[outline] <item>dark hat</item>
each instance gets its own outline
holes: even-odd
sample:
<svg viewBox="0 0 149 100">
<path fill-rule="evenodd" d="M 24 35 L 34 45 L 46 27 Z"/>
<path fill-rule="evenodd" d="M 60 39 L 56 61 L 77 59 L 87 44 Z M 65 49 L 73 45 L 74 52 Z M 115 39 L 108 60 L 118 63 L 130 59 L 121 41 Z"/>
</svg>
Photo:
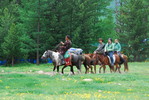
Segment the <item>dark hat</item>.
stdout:
<svg viewBox="0 0 149 100">
<path fill-rule="evenodd" d="M 104 39 L 100 38 L 98 40 L 103 42 L 103 40 Z"/>
<path fill-rule="evenodd" d="M 107 39 L 111 41 L 112 41 L 112 38 Z"/>
<path fill-rule="evenodd" d="M 71 35 L 67 35 L 65 36 L 69 39 L 71 39 L 70 36 Z"/>
</svg>

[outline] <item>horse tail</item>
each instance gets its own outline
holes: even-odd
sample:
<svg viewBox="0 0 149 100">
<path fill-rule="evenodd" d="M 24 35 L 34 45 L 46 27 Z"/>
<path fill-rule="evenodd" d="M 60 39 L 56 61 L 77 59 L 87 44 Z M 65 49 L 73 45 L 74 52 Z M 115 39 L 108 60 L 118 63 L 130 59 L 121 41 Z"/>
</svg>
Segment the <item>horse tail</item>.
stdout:
<svg viewBox="0 0 149 100">
<path fill-rule="evenodd" d="M 124 56 L 125 61 L 124 64 L 124 69 L 125 73 L 127 71 L 129 71 L 128 66 L 128 58 L 125 54 Z"/>
</svg>

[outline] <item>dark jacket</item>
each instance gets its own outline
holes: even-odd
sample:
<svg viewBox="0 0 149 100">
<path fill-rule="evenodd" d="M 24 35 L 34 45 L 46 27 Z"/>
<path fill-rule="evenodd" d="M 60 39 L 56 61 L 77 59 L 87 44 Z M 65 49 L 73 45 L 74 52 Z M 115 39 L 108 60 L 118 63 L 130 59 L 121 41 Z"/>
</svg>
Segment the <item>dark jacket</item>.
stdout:
<svg viewBox="0 0 149 100">
<path fill-rule="evenodd" d="M 104 53 L 104 49 L 105 45 L 104 43 L 100 44 L 99 44 L 97 49 L 95 51 L 96 53 L 100 53 L 100 54 Z"/>
<path fill-rule="evenodd" d="M 70 41 L 65 41 L 64 45 L 60 47 L 60 52 L 63 56 L 64 55 L 66 51 L 70 48 L 71 48 L 72 44 L 72 42 Z"/>
</svg>

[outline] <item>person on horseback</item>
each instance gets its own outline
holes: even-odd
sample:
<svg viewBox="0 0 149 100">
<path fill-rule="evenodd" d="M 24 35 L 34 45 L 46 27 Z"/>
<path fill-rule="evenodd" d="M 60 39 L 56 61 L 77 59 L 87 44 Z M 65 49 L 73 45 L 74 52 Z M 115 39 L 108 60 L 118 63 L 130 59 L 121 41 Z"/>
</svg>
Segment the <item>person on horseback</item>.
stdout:
<svg viewBox="0 0 149 100">
<path fill-rule="evenodd" d="M 115 39 L 114 48 L 114 53 L 118 54 L 120 58 L 121 61 L 120 64 L 124 63 L 124 60 L 121 55 L 121 46 L 118 40 L 119 39 Z"/>
<path fill-rule="evenodd" d="M 71 49 L 72 43 L 69 35 L 66 35 L 64 44 L 63 42 L 61 42 L 59 43 L 63 46 L 60 46 L 59 51 L 59 52 L 62 56 L 61 55 L 62 64 L 66 63 L 64 61 L 64 56 L 66 52 L 70 47 Z"/>
<path fill-rule="evenodd" d="M 69 35 L 66 35 L 64 44 L 63 42 L 61 42 L 59 43 L 63 46 L 60 46 L 60 50 L 59 48 L 60 52 L 59 50 L 60 54 L 64 55 L 66 51 L 70 48 L 71 48 L 72 44 L 71 40 Z"/>
<path fill-rule="evenodd" d="M 114 66 L 114 61 L 113 57 L 114 51 L 114 44 L 112 43 L 112 39 L 110 38 L 109 37 L 108 42 L 105 46 L 105 50 L 104 48 L 106 54 L 110 57 L 111 62 L 111 66 Z"/>
<path fill-rule="evenodd" d="M 94 52 L 94 53 L 99 54 L 104 54 L 104 51 L 105 43 L 103 43 L 103 39 L 101 38 L 98 39 L 99 43 L 98 47 Z"/>
</svg>

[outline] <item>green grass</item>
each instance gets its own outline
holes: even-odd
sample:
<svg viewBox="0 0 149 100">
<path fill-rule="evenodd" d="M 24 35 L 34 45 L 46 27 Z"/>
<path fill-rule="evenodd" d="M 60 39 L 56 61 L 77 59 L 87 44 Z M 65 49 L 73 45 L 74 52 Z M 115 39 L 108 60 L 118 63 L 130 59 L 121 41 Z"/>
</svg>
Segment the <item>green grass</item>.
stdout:
<svg viewBox="0 0 149 100">
<path fill-rule="evenodd" d="M 25 64 L 17 65 L 14 67 L 7 67 L 1 66 L 0 69 L 0 100 L 88 100 L 122 100 L 148 100 L 149 98 L 149 64 L 148 62 L 144 63 L 129 63 L 129 70 L 131 70 L 127 73 L 123 73 L 123 66 L 121 70 L 123 74 L 115 73 L 110 73 L 108 66 L 105 74 L 84 74 L 84 68 L 82 65 L 83 73 L 82 71 L 83 74 L 70 75 L 68 74 L 69 70 L 69 67 L 65 69 L 65 74 L 63 75 L 57 74 L 53 76 L 41 74 L 38 74 L 37 71 L 52 72 L 53 66 L 48 64 L 44 64 L 37 66 L 38 65 L 29 64 Z M 87 81 L 83 81 L 83 79 L 92 79 L 92 81 L 88 82 Z M 74 68 L 76 73 L 77 72 L 76 68 Z"/>
</svg>

